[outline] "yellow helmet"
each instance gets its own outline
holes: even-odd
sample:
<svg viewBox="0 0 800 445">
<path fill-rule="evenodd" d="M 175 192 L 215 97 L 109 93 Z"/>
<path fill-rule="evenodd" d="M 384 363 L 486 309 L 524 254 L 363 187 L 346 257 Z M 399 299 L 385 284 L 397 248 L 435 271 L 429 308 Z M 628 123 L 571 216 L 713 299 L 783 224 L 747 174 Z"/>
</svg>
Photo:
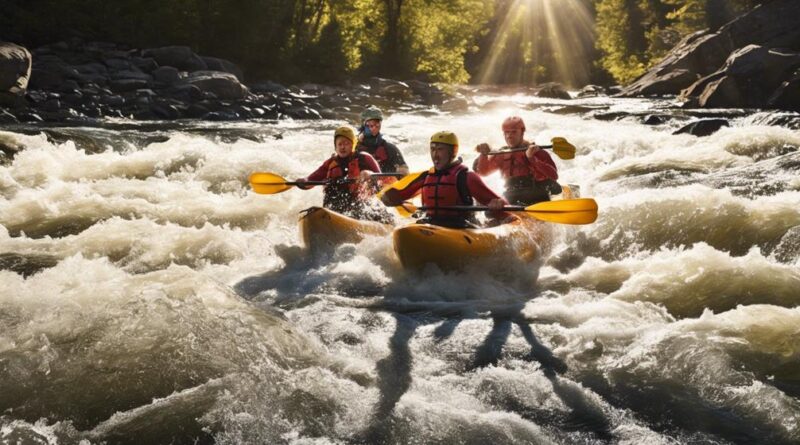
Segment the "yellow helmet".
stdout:
<svg viewBox="0 0 800 445">
<path fill-rule="evenodd" d="M 337 137 L 341 136 L 346 138 L 350 140 L 355 147 L 356 143 L 356 138 L 354 130 L 348 126 L 341 126 L 335 130 L 334 137 L 334 144 Z"/>
<path fill-rule="evenodd" d="M 449 145 L 453 146 L 453 157 L 457 156 L 458 152 L 458 148 L 459 144 L 457 136 L 453 132 L 447 131 L 439 131 L 431 136 L 430 143 L 440 143 Z"/>
</svg>

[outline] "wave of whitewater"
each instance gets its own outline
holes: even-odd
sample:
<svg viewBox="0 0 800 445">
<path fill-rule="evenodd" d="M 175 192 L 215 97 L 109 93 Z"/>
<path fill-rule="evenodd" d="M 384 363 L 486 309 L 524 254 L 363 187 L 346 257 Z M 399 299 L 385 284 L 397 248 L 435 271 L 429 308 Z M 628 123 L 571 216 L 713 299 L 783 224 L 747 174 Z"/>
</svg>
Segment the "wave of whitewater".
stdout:
<svg viewBox="0 0 800 445">
<path fill-rule="evenodd" d="M 553 254 L 539 267 L 511 268 L 511 276 L 500 277 L 477 269 L 461 274 L 428 270 L 417 276 L 401 270 L 388 239 L 371 238 L 358 245 L 344 245 L 327 257 L 310 258 L 301 250 L 296 223 L 300 210 L 321 203 L 321 192 L 292 190 L 268 197 L 250 192 L 246 178 L 252 171 L 270 171 L 292 179 L 306 175 L 331 153 L 333 121 L 218 124 L 110 122 L 102 128 L 8 127 L 0 132 L 0 143 L 21 150 L 0 164 L 0 439 L 5 443 L 264 443 L 329 444 L 367 443 L 518 444 L 798 443 L 800 434 L 800 133 L 786 129 L 755 125 L 745 117 L 709 137 L 674 135 L 670 126 L 650 127 L 631 121 L 606 122 L 533 110 L 517 96 L 517 106 L 455 116 L 436 112 L 395 113 L 384 122 L 384 130 L 400 146 L 414 171 L 428 167 L 427 138 L 445 128 L 458 133 L 465 161 L 471 164 L 477 142 L 503 143 L 499 123 L 507 113 L 521 113 L 537 143 L 562 135 L 578 148 L 575 160 L 557 160 L 562 181 L 579 185 L 582 195 L 598 200 L 601 217 L 591 226 L 559 227 Z M 616 101 L 614 107 L 641 109 L 647 101 Z M 499 189 L 500 177 L 487 179 Z"/>
</svg>

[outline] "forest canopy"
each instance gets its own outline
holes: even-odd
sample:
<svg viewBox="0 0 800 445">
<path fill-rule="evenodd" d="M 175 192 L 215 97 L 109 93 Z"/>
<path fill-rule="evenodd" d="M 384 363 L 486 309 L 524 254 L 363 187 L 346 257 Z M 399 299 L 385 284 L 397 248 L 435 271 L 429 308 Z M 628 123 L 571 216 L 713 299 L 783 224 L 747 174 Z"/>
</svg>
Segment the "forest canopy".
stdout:
<svg viewBox="0 0 800 445">
<path fill-rule="evenodd" d="M 77 37 L 87 40 L 111 41 L 139 48 L 186 44 L 198 53 L 228 59 L 242 66 L 248 80 L 336 82 L 351 78 L 382 77 L 456 83 L 535 84 L 554 81 L 577 87 L 588 83 L 629 83 L 654 64 L 684 36 L 703 29 L 714 29 L 761 2 L 751 0 L 295 0 L 41 0 L 1 1 L 0 39 L 33 47 Z"/>
</svg>

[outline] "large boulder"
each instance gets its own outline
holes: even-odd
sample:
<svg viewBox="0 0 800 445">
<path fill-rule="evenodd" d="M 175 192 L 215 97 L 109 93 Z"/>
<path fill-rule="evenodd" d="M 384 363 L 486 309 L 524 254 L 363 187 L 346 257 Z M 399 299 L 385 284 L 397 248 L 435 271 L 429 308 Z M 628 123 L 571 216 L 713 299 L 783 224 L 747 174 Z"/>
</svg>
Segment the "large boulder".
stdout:
<svg viewBox="0 0 800 445">
<path fill-rule="evenodd" d="M 687 36 L 656 65 L 641 77 L 623 89 L 619 95 L 626 97 L 662 95 L 676 95 L 699 80 L 718 72 L 734 51 L 752 44 L 771 49 L 780 48 L 787 50 L 800 51 L 800 28 L 796 19 L 800 16 L 800 0 L 772 0 L 756 7 L 752 10 L 723 26 L 715 32 L 703 31 Z"/>
<path fill-rule="evenodd" d="M 206 63 L 201 57 L 196 54 L 187 46 L 168 46 L 164 47 L 147 49 L 142 51 L 142 57 L 147 58 L 151 58 L 155 60 L 159 66 L 170 66 L 189 72 L 209 69 Z"/>
<path fill-rule="evenodd" d="M 793 75 L 790 79 L 783 82 L 768 100 L 768 107 L 796 111 L 800 111 L 800 68 Z"/>
<path fill-rule="evenodd" d="M 27 89 L 31 73 L 32 59 L 30 52 L 24 47 L 12 43 L 4 42 L 0 42 L 0 105 L 5 106 L 10 106 L 19 104 Z"/>
<path fill-rule="evenodd" d="M 226 72 L 235 75 L 239 81 L 244 81 L 244 76 L 243 71 L 234 63 L 224 59 L 214 57 L 200 56 L 206 65 L 208 70 Z"/>
<path fill-rule="evenodd" d="M 192 73 L 183 80 L 186 84 L 193 85 L 199 88 L 201 91 L 213 93 L 217 98 L 225 100 L 234 99 L 240 99 L 246 96 L 249 92 L 247 88 L 239 82 L 235 75 L 229 73 L 214 71 L 197 71 Z"/>
<path fill-rule="evenodd" d="M 800 67 L 800 53 L 771 49 L 755 45 L 749 45 L 732 53 L 724 65 L 720 70 L 701 79 L 682 93 L 681 99 L 688 101 L 692 105 L 713 108 L 768 108 L 768 100 L 796 68 Z"/>
</svg>

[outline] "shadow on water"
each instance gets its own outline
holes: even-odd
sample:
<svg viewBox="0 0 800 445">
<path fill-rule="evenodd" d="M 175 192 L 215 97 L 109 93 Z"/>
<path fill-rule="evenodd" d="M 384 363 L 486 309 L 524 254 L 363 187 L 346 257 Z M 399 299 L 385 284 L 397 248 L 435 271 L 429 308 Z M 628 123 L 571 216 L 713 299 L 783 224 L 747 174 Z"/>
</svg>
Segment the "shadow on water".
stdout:
<svg viewBox="0 0 800 445">
<path fill-rule="evenodd" d="M 387 443 L 392 436 L 392 429 L 391 414 L 399 400 L 411 385 L 411 366 L 412 358 L 409 343 L 416 330 L 418 323 L 410 317 L 398 314 L 394 314 L 396 322 L 395 331 L 389 341 L 390 354 L 376 364 L 378 377 L 379 399 L 374 411 L 370 425 L 362 438 L 363 443 Z"/>
<path fill-rule="evenodd" d="M 564 430 L 590 432 L 599 440 L 608 441 L 613 440 L 610 421 L 600 407 L 589 398 L 582 387 L 560 376 L 568 371 L 566 364 L 552 353 L 552 351 L 538 340 L 533 330 L 521 312 L 525 304 L 519 303 L 491 311 L 493 326 L 483 342 L 477 349 L 469 369 L 473 370 L 491 365 L 496 365 L 501 357 L 503 349 L 513 328 L 513 324 L 516 324 L 531 348 L 525 359 L 538 362 L 544 374 L 551 383 L 553 391 L 570 410 L 570 414 L 565 418 L 554 418 L 549 414 L 531 410 L 522 406 L 510 406 L 514 411 L 538 424 L 556 424 Z"/>
<path fill-rule="evenodd" d="M 306 295 L 322 292 L 333 292 L 353 297 L 378 295 L 382 290 L 381 285 L 366 277 L 356 274 L 352 275 L 335 273 L 334 265 L 351 260 L 358 253 L 353 246 L 343 246 L 333 252 L 318 253 L 311 255 L 303 248 L 299 246 L 282 245 L 276 247 L 276 253 L 284 260 L 285 265 L 258 275 L 245 278 L 233 286 L 234 290 L 245 299 L 257 302 L 270 299 L 270 304 L 284 308 L 291 307 L 303 300 Z"/>
</svg>

